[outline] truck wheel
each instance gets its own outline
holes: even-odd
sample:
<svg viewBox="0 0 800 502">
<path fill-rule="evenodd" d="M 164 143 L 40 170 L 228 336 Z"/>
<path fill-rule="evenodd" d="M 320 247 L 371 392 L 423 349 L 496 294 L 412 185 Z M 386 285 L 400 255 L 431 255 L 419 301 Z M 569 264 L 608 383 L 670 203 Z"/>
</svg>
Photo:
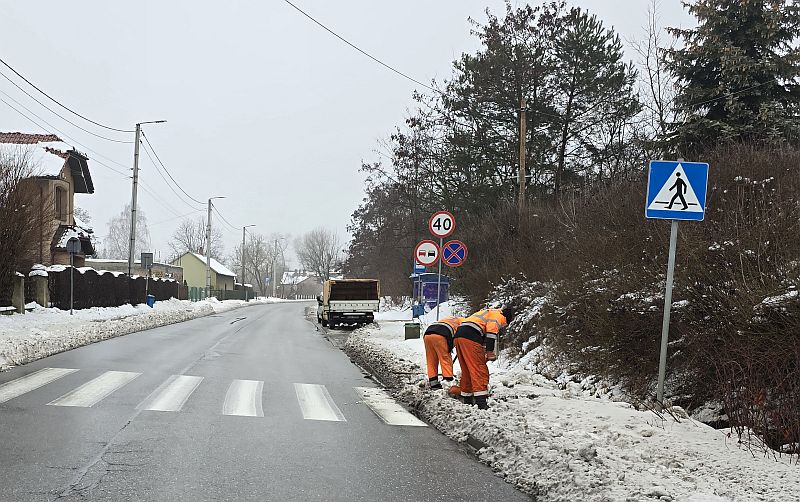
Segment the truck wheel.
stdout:
<svg viewBox="0 0 800 502">
<path fill-rule="evenodd" d="M 321 321 L 321 325 L 324 327 L 328 326 L 328 324 L 329 324 L 327 320 L 323 319 Z"/>
</svg>

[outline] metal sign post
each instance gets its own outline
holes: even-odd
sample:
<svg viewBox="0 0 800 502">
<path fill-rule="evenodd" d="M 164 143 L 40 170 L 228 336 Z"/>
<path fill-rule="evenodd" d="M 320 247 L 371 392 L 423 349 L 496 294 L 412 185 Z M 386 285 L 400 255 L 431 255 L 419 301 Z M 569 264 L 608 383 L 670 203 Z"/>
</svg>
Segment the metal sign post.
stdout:
<svg viewBox="0 0 800 502">
<path fill-rule="evenodd" d="M 441 251 L 443 244 L 443 239 L 451 235 L 455 230 L 456 225 L 454 216 L 450 212 L 444 211 L 438 211 L 433 215 L 429 221 L 429 230 L 434 236 L 439 238 L 439 248 Z M 438 266 L 437 287 L 437 301 L 436 320 L 438 321 L 440 317 L 441 291 L 441 283 L 442 263 L 440 258 Z"/>
<path fill-rule="evenodd" d="M 678 230 L 678 221 L 683 220 L 701 221 L 704 219 L 708 170 L 708 163 L 688 163 L 680 159 L 676 161 L 650 161 L 647 196 L 645 210 L 645 218 L 664 219 L 671 219 L 671 228 L 662 327 L 657 390 L 657 401 L 662 408 L 664 404 L 664 388 L 666 369 L 670 320 Z"/>
</svg>

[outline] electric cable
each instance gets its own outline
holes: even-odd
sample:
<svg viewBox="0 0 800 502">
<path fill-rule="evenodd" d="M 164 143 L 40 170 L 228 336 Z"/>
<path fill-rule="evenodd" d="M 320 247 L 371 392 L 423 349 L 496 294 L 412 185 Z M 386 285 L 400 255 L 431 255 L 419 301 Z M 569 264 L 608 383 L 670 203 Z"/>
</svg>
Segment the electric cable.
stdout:
<svg viewBox="0 0 800 502">
<path fill-rule="evenodd" d="M 40 101 L 35 97 L 3 73 L 0 71 L 0 75 L 7 80 L 18 89 L 43 107 L 70 124 L 79 129 L 91 135 L 108 141 L 126 144 L 133 144 L 134 141 L 113 139 L 93 132 L 81 126 L 60 114 Z"/>
<path fill-rule="evenodd" d="M 187 193 L 171 174 L 167 168 L 161 160 L 145 133 L 142 130 L 142 135 L 144 138 L 146 143 L 161 166 L 169 177 L 182 192 L 191 200 L 199 204 L 204 204 L 204 202 L 196 199 Z"/>
<path fill-rule="evenodd" d="M 61 107 L 73 114 L 91 123 L 103 128 L 117 132 L 130 133 L 136 132 L 133 130 L 128 130 L 116 128 L 95 121 L 73 110 L 52 97 L 29 80 L 1 58 L 0 57 L 0 62 L 15 74 L 43 95 Z"/>
<path fill-rule="evenodd" d="M 0 94 L 3 94 L 43 122 L 51 127 L 52 130 L 48 130 L 48 128 L 43 126 L 13 106 L 2 98 L 0 100 L 1 101 L 12 109 L 45 132 L 55 135 L 52 131 L 53 130 L 59 133 L 62 137 L 74 143 L 84 149 L 88 152 L 106 159 L 123 167 L 125 166 L 105 157 L 81 144 L 76 141 L 57 129 L 23 105 L 16 101 L 1 90 L 0 89 Z M 110 170 L 129 179 L 129 175 L 96 159 L 92 159 L 93 161 Z"/>
<path fill-rule="evenodd" d="M 155 169 L 164 181 L 164 182 L 181 202 L 182 202 L 192 209 L 198 210 L 199 209 L 188 202 L 175 190 L 167 179 L 161 171 L 145 145 L 143 143 L 142 148 L 148 158 Z"/>
</svg>

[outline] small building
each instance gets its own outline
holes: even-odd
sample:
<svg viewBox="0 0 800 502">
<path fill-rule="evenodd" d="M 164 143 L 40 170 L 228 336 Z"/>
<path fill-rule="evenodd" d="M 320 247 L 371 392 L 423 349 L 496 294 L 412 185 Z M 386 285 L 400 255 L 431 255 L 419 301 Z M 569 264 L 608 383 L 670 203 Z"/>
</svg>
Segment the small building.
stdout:
<svg viewBox="0 0 800 502">
<path fill-rule="evenodd" d="M 171 265 L 181 267 L 183 272 L 183 281 L 190 288 L 196 288 L 203 290 L 206 284 L 206 256 L 194 252 L 188 251 L 183 254 L 171 262 Z M 235 280 L 236 274 L 221 263 L 213 258 L 210 259 L 211 281 L 211 291 L 233 291 L 235 288 Z"/>
<path fill-rule="evenodd" d="M 323 281 L 318 277 L 303 271 L 296 270 L 284 273 L 280 285 L 279 296 L 283 298 L 298 299 L 311 299 L 322 293 L 323 285 Z"/>
<path fill-rule="evenodd" d="M 74 198 L 75 194 L 94 194 L 94 187 L 88 166 L 88 157 L 74 148 L 62 142 L 58 136 L 50 134 L 15 133 L 0 133 L 0 146 L 11 146 L 22 149 L 28 154 L 36 173 L 23 181 L 33 188 L 36 194 L 37 206 L 35 210 L 37 215 L 39 235 L 39 243 L 30 261 L 47 265 L 60 264 L 65 265 L 70 263 L 70 257 L 66 247 L 67 241 L 73 237 L 78 238 L 81 244 L 81 252 L 74 256 L 74 265 L 82 268 L 86 256 L 94 255 L 95 251 L 92 240 L 92 230 L 79 225 L 74 216 L 75 205 Z"/>
<path fill-rule="evenodd" d="M 107 270 L 105 271 L 128 273 L 128 260 L 100 259 L 87 258 L 85 261 L 85 266 L 90 267 L 98 271 Z M 179 266 L 157 262 L 153 262 L 151 270 L 151 277 L 165 279 L 172 279 L 182 284 L 183 282 L 183 268 Z M 131 271 L 132 275 L 136 275 L 145 277 L 149 271 L 141 266 L 141 262 L 137 259 L 134 263 Z"/>
</svg>

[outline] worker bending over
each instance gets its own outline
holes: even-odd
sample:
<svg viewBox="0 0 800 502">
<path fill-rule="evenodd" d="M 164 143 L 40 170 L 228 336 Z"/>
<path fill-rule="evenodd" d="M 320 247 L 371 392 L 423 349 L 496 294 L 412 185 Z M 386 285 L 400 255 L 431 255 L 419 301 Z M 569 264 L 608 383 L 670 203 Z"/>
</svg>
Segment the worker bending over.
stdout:
<svg viewBox="0 0 800 502">
<path fill-rule="evenodd" d="M 439 364 L 441 364 L 443 380 L 448 382 L 452 382 L 454 377 L 453 372 L 453 361 L 451 358 L 451 353 L 453 349 L 453 339 L 456 331 L 463 320 L 461 317 L 446 317 L 430 325 L 426 330 L 423 337 L 426 355 L 427 369 L 427 373 L 431 389 L 442 389 L 442 385 L 438 379 Z"/>
<path fill-rule="evenodd" d="M 501 329 L 508 325 L 513 317 L 512 311 L 505 309 L 483 309 L 464 319 L 456 331 L 454 338 L 454 342 L 461 369 L 461 377 L 460 381 L 461 395 L 465 403 L 477 405 L 481 409 L 488 409 L 487 403 L 489 376 L 487 361 L 496 359 L 495 344 Z"/>
</svg>

